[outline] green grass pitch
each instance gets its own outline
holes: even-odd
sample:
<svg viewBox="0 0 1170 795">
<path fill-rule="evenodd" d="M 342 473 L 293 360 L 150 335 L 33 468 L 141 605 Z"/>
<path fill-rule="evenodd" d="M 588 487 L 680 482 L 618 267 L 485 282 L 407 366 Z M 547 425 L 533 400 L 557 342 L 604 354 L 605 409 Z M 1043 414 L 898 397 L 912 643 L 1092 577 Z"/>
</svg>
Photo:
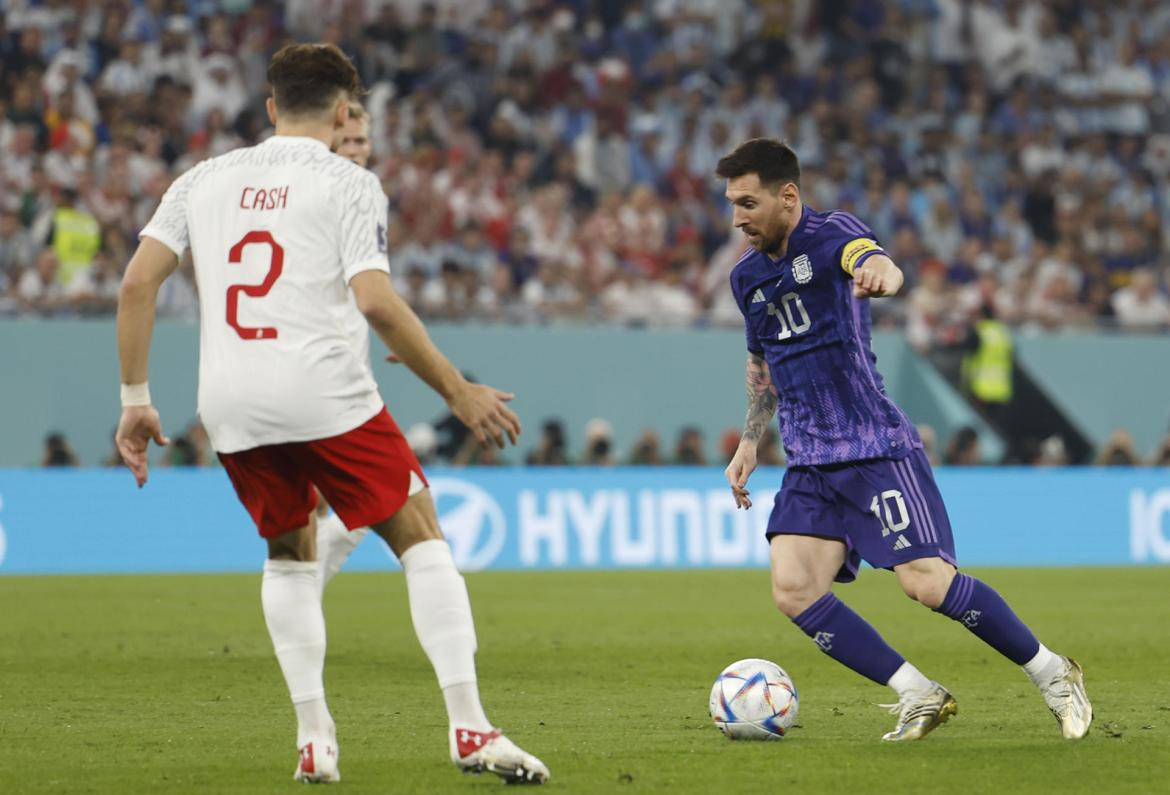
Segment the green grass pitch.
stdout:
<svg viewBox="0 0 1170 795">
<path fill-rule="evenodd" d="M 1001 590 L 1049 646 L 1081 660 L 1097 716 L 1090 737 L 1078 743 L 1061 740 L 1055 723 L 1025 676 L 955 624 L 901 597 L 892 574 L 871 571 L 837 592 L 883 631 L 891 643 L 957 696 L 959 715 L 923 742 L 895 746 L 878 742 L 894 718 L 873 705 L 890 699 L 889 691 L 861 679 L 824 656 L 770 605 L 766 571 L 479 573 L 468 576 L 478 626 L 481 686 L 489 717 L 551 766 L 550 790 L 577 793 L 1170 792 L 1170 568 L 1138 569 L 1000 569 L 975 571 Z M 263 626 L 257 575 L 0 578 L 0 793 L 272 792 L 293 789 L 294 716 Z M 331 643 L 325 676 L 341 745 L 342 793 L 489 792 L 503 786 L 493 777 L 462 776 L 446 760 L 445 715 L 433 675 L 414 638 L 400 574 L 341 574 L 325 599 Z M 706 712 L 709 688 L 723 665 L 752 655 L 776 660 L 795 678 L 801 698 L 798 727 L 780 743 L 729 742 L 713 727 Z"/>
</svg>

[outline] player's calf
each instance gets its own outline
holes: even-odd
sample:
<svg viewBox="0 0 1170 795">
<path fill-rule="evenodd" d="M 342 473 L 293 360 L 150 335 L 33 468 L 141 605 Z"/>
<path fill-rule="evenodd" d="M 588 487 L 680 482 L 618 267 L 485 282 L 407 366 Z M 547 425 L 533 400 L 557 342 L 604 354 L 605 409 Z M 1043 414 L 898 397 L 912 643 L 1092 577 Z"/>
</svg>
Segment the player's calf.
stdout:
<svg viewBox="0 0 1170 795">
<path fill-rule="evenodd" d="M 944 599 L 935 610 L 960 623 L 979 638 L 1016 664 L 1023 666 L 1035 657 L 1041 646 L 1036 637 L 995 590 L 978 579 L 962 573 L 958 573 L 953 577 Z"/>
</svg>

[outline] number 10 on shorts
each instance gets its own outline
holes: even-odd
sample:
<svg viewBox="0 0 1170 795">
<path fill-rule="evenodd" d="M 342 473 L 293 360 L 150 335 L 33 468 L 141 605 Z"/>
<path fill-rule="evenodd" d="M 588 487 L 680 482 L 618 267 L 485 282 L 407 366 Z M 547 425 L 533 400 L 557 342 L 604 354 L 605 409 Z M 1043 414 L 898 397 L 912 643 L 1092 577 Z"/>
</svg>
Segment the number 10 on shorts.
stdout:
<svg viewBox="0 0 1170 795">
<path fill-rule="evenodd" d="M 883 538 L 894 532 L 901 532 L 909 526 L 910 521 L 902 493 L 898 490 L 891 489 L 874 496 L 870 508 L 881 524 Z"/>
</svg>

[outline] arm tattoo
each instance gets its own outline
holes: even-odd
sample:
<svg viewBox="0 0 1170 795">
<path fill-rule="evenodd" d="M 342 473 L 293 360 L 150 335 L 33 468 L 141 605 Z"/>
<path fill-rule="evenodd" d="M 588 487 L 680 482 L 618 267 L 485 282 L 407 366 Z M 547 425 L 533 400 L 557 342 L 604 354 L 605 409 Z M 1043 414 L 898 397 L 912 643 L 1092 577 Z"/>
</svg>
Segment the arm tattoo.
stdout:
<svg viewBox="0 0 1170 795">
<path fill-rule="evenodd" d="M 759 442 L 777 408 L 778 393 L 772 383 L 768 367 L 764 359 L 753 354 L 748 355 L 746 381 L 748 406 L 743 435 L 743 439 Z"/>
</svg>

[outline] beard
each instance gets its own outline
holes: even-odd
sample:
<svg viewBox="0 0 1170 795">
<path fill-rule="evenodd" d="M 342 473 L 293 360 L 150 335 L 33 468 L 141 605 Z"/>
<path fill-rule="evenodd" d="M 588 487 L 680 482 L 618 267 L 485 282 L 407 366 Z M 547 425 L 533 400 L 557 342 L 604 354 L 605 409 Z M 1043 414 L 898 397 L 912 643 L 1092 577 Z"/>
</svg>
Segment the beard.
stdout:
<svg viewBox="0 0 1170 795">
<path fill-rule="evenodd" d="M 761 253 L 768 255 L 778 255 L 787 238 L 787 230 L 781 229 L 776 231 L 770 236 L 762 232 L 758 232 L 753 236 L 745 232 L 750 246 Z"/>
</svg>

